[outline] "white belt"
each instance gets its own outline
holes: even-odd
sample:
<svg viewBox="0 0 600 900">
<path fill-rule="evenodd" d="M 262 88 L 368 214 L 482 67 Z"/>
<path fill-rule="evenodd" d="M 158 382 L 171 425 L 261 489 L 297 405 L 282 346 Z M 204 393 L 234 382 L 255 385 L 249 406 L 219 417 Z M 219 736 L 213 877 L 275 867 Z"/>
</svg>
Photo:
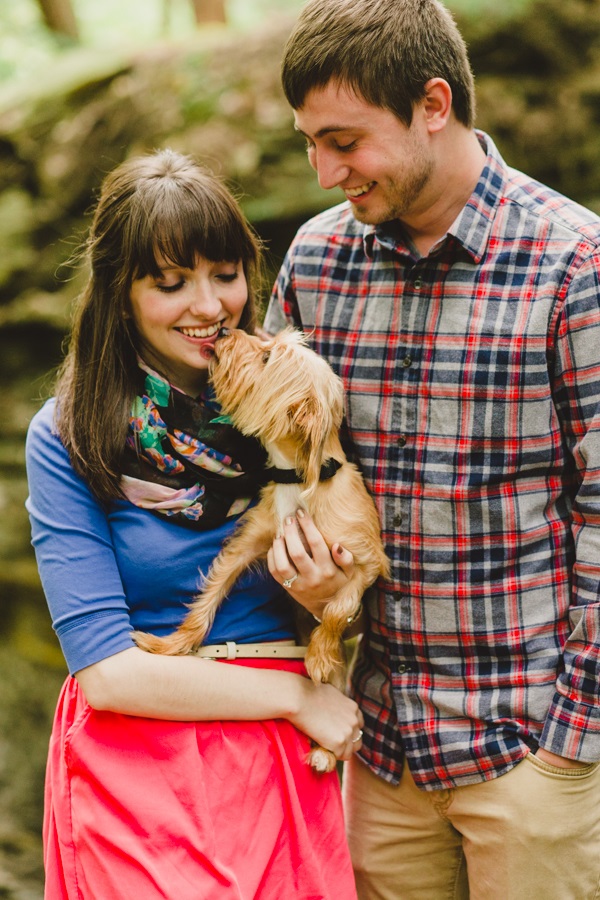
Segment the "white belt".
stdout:
<svg viewBox="0 0 600 900">
<path fill-rule="evenodd" d="M 305 658 L 307 648 L 303 646 L 297 646 L 293 640 L 264 643 L 238 643 L 230 641 L 222 644 L 202 646 L 190 654 L 203 658 L 216 659 L 256 658 Z"/>
</svg>

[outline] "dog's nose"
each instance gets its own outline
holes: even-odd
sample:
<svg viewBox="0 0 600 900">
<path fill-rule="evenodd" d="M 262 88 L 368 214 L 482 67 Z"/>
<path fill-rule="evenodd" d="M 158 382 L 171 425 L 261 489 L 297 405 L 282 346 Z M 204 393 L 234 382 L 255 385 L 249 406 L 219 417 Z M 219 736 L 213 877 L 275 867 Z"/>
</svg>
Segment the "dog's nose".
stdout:
<svg viewBox="0 0 600 900">
<path fill-rule="evenodd" d="M 231 334 L 231 330 L 224 326 L 219 329 L 217 337 L 220 338 L 228 336 Z"/>
</svg>

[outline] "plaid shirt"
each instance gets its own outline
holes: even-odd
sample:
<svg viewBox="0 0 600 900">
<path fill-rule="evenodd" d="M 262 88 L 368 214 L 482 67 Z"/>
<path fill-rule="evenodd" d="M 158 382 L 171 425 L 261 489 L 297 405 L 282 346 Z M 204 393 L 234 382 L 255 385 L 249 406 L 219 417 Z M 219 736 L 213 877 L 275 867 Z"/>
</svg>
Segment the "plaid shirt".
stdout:
<svg viewBox="0 0 600 900">
<path fill-rule="evenodd" d="M 488 780 L 507 771 L 538 746 L 581 762 L 600 760 L 600 220 L 587 210 L 505 165 L 488 136 L 477 132 L 488 159 L 474 193 L 444 238 L 421 259 L 397 222 L 367 228 L 356 221 L 346 202 L 317 216 L 300 229 L 283 264 L 265 322 L 271 333 L 290 322 L 308 332 L 314 348 L 328 360 L 346 384 L 348 443 L 378 507 L 393 576 L 368 598 L 370 621 L 353 674 L 353 691 L 366 717 L 363 757 L 382 778 L 398 782 L 404 753 L 416 782 L 429 790 Z"/>
</svg>

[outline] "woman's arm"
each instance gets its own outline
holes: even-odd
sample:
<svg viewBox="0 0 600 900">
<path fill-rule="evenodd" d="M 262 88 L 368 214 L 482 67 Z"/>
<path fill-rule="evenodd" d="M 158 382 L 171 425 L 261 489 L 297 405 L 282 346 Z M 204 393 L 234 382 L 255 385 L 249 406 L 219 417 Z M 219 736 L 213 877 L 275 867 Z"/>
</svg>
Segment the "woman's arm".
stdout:
<svg viewBox="0 0 600 900">
<path fill-rule="evenodd" d="M 338 759 L 348 759 L 360 746 L 360 742 L 353 743 L 363 725 L 363 718 L 357 704 L 330 685 L 313 683 L 305 677 L 279 670 L 257 669 L 188 656 L 174 657 L 149 654 L 135 647 L 115 654 L 77 672 L 76 677 L 92 707 L 125 714 L 174 720 L 258 720 L 284 717 L 319 744 L 331 750 Z"/>
</svg>

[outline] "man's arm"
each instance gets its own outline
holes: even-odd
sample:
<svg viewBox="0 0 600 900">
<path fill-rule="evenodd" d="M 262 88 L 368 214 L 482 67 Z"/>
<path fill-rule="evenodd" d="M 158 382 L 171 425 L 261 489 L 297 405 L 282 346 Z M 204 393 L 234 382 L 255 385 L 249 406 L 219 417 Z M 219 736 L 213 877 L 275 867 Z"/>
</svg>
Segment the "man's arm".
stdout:
<svg viewBox="0 0 600 900">
<path fill-rule="evenodd" d="M 580 265 L 569 285 L 556 321 L 554 400 L 568 452 L 572 455 L 577 475 L 571 516 L 574 553 L 571 582 L 572 588 L 568 636 L 563 651 L 563 667 L 557 676 L 556 690 L 540 741 L 541 750 L 565 759 L 591 762 L 600 760 L 600 399 L 600 252 L 596 252 Z"/>
</svg>

